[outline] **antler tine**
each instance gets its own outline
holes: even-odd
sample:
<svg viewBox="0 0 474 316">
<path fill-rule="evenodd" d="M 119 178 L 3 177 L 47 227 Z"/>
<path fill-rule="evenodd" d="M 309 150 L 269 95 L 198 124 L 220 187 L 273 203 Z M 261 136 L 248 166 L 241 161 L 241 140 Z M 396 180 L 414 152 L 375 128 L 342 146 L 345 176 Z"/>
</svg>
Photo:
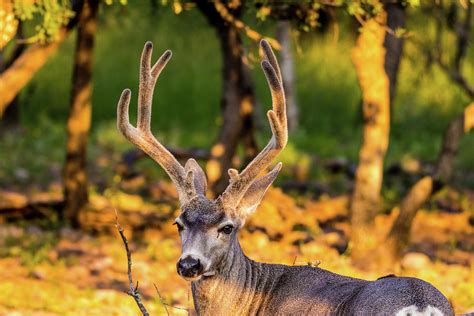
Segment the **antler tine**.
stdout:
<svg viewBox="0 0 474 316">
<path fill-rule="evenodd" d="M 129 108 L 131 92 L 128 88 L 123 91 L 118 104 L 117 111 L 117 124 L 118 128 L 127 139 L 138 147 L 158 163 L 166 172 L 174 183 L 178 191 L 181 204 L 184 204 L 197 194 L 194 185 L 194 179 L 192 169 L 187 171 L 165 147 L 155 138 L 151 132 L 151 112 L 153 93 L 157 79 L 165 66 L 172 56 L 171 51 L 167 50 L 151 68 L 152 42 L 147 42 L 144 47 L 141 58 L 137 124 L 136 128 L 131 125 L 129 121 Z"/>
<path fill-rule="evenodd" d="M 249 164 L 239 175 L 235 169 L 228 170 L 231 177 L 229 185 L 221 196 L 223 202 L 232 206 L 236 207 L 239 202 L 247 190 L 261 171 L 267 168 L 273 160 L 285 146 L 288 138 L 287 131 L 286 104 L 280 70 L 275 56 L 270 46 L 267 41 L 262 40 L 260 44 L 262 48 L 265 58 L 261 64 L 263 70 L 270 88 L 272 99 L 272 110 L 267 111 L 267 114 L 272 132 L 272 137 L 266 146 Z"/>
<path fill-rule="evenodd" d="M 152 101 L 154 88 L 158 77 L 163 69 L 171 58 L 172 54 L 170 50 L 165 51 L 152 68 L 150 67 L 151 63 L 152 51 L 153 46 L 151 42 L 147 42 L 144 47 L 141 57 L 140 72 L 139 97 L 137 124 L 138 129 L 145 131 L 143 132 L 151 133 L 150 126 Z"/>
<path fill-rule="evenodd" d="M 280 82 L 283 82 L 282 79 L 281 73 L 276 57 L 270 45 L 266 40 L 262 40 L 260 44 L 261 46 L 266 59 L 270 63 L 276 74 Z"/>
</svg>

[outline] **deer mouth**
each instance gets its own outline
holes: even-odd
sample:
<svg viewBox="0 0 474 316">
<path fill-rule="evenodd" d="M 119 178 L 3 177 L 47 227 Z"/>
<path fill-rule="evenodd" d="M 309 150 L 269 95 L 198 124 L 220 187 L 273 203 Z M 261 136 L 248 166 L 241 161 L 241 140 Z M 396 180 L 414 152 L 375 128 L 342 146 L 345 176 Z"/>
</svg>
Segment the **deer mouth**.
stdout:
<svg viewBox="0 0 474 316">
<path fill-rule="evenodd" d="M 214 271 L 210 271 L 204 272 L 200 274 L 196 275 L 186 275 L 178 271 L 178 274 L 185 280 L 189 282 L 200 281 L 198 280 L 205 279 L 215 276 L 216 272 Z"/>
<path fill-rule="evenodd" d="M 200 279 L 203 275 L 203 273 L 201 272 L 194 272 L 178 270 L 178 274 L 184 279 L 187 281 L 196 281 Z"/>
<path fill-rule="evenodd" d="M 192 276 L 182 274 L 178 270 L 178 274 L 185 280 L 189 282 L 193 282 L 198 281 L 202 279 L 207 279 L 212 277 L 215 276 L 216 272 L 214 271 L 210 271 L 204 272 L 198 275 L 190 275 Z"/>
<path fill-rule="evenodd" d="M 182 277 L 185 281 L 192 282 L 199 281 L 202 277 L 204 275 L 200 275 L 198 276 L 190 277 L 182 276 Z"/>
</svg>

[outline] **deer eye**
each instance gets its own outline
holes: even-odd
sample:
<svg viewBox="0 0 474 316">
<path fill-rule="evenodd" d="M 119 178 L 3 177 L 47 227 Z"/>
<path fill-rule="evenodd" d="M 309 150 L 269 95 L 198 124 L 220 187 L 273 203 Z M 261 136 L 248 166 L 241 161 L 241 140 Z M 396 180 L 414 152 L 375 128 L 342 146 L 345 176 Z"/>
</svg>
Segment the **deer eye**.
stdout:
<svg viewBox="0 0 474 316">
<path fill-rule="evenodd" d="M 184 230 L 184 226 L 177 222 L 174 222 L 173 225 L 176 225 L 178 229 L 179 233 L 180 232 Z"/>
<path fill-rule="evenodd" d="M 223 227 L 218 230 L 219 233 L 223 233 L 227 235 L 231 234 L 233 229 L 233 226 L 231 225 L 227 225 Z"/>
</svg>

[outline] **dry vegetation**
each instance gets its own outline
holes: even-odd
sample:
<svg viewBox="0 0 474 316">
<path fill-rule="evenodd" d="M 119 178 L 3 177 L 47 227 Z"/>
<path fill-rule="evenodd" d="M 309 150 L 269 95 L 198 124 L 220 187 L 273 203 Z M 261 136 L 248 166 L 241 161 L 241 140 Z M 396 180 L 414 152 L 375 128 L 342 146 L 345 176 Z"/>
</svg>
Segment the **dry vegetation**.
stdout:
<svg viewBox="0 0 474 316">
<path fill-rule="evenodd" d="M 118 191 L 93 196 L 89 209 L 82 218 L 87 230 L 83 232 L 66 229 L 43 228 L 29 224 L 23 227 L 13 226 L 5 223 L 0 226 L 1 257 L 0 262 L 0 314 L 35 315 L 66 314 L 95 315 L 122 315 L 139 314 L 133 299 L 128 296 L 127 263 L 123 245 L 114 225 L 114 207 L 120 209 L 120 221 L 130 242 L 133 253 L 133 271 L 135 280 L 139 281 L 139 289 L 151 314 L 160 315 L 166 313 L 154 287 L 156 283 L 166 303 L 183 308 L 192 307 L 189 285 L 178 276 L 175 270 L 175 263 L 180 253 L 179 239 L 172 223 L 179 210 L 163 198 L 175 195 L 170 184 L 161 182 L 150 190 L 158 203 L 150 204 L 137 195 L 131 195 Z M 325 197 L 315 200 L 301 197 L 294 199 L 277 188 L 269 191 L 260 207 L 241 234 L 241 243 L 248 256 L 259 261 L 303 265 L 310 264 L 339 273 L 374 280 L 388 271 L 363 271 L 351 265 L 347 234 L 350 226 L 348 220 L 348 196 L 332 198 Z M 452 303 L 457 313 L 472 311 L 474 307 L 474 254 L 474 231 L 467 212 L 449 212 L 441 210 L 423 210 L 415 219 L 412 242 L 396 274 L 419 277 L 431 283 L 442 291 Z M 397 210 L 390 215 L 380 215 L 375 219 L 381 235 L 388 222 L 392 221 Z M 444 192 L 437 203 L 457 196 L 454 191 Z M 185 310 L 168 307 L 171 314 L 186 314 Z M 465 207 L 472 207 L 473 198 L 472 194 Z"/>
</svg>

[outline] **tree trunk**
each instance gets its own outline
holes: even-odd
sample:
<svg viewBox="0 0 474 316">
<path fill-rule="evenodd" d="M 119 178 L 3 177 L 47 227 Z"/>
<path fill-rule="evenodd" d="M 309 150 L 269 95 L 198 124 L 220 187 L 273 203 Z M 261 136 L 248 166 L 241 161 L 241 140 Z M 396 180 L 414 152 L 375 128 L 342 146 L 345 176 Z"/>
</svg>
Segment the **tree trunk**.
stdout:
<svg viewBox="0 0 474 316">
<path fill-rule="evenodd" d="M 248 68 L 242 61 L 244 50 L 241 37 L 237 29 L 222 18 L 212 2 L 197 1 L 198 7 L 206 17 L 208 21 L 216 30 L 219 38 L 223 60 L 223 87 L 221 101 L 221 106 L 223 118 L 223 122 L 220 128 L 217 140 L 212 147 L 210 153 L 210 158 L 206 166 L 209 185 L 213 193 L 217 195 L 224 191 L 228 183 L 228 176 L 227 171 L 232 165 L 232 159 L 234 158 L 239 141 L 243 141 L 246 159 L 255 155 L 257 151 L 256 142 L 254 136 L 254 122 L 253 118 L 254 106 L 254 92 Z M 242 5 L 238 9 L 228 10 L 236 17 L 240 17 Z"/>
<path fill-rule="evenodd" d="M 377 238 L 374 234 L 374 218 L 378 210 L 383 176 L 383 163 L 389 140 L 390 116 L 390 88 L 389 79 L 385 70 L 385 50 L 384 46 L 386 15 L 383 11 L 379 16 L 366 22 L 362 28 L 352 55 L 353 62 L 355 66 L 358 79 L 362 92 L 364 126 L 363 127 L 363 140 L 359 155 L 359 162 L 356 173 L 355 186 L 352 198 L 351 208 L 352 244 L 352 258 L 356 264 L 367 265 L 368 255 L 377 244 Z"/>
<path fill-rule="evenodd" d="M 280 65 L 285 92 L 287 108 L 288 127 L 289 131 L 295 131 L 298 127 L 299 115 L 299 111 L 296 99 L 296 91 L 295 78 L 294 61 L 291 38 L 290 34 L 291 28 L 290 20 L 282 20 L 277 23 L 277 39 L 281 45 L 280 60 Z"/>
<path fill-rule="evenodd" d="M 0 117 L 1 119 L 8 105 L 11 104 L 14 99 L 23 88 L 29 82 L 33 76 L 46 62 L 51 55 L 54 54 L 64 39 L 65 39 L 66 32 L 65 30 L 61 32 L 60 40 L 45 45 L 37 44 L 33 44 L 22 53 L 13 63 L 13 64 L 0 75 Z"/>
<path fill-rule="evenodd" d="M 387 25 L 391 32 L 387 32 L 385 36 L 384 45 L 386 52 L 384 68 L 389 79 L 390 87 L 390 101 L 393 101 L 397 82 L 397 78 L 399 66 L 403 50 L 403 45 L 404 41 L 403 37 L 398 37 L 393 33 L 399 28 L 405 28 L 405 11 L 401 1 L 391 2 L 385 3 L 384 7 L 387 14 Z"/>
<path fill-rule="evenodd" d="M 0 118 L 1 120 L 6 109 L 10 105 L 20 92 L 32 78 L 44 65 L 51 55 L 53 55 L 64 40 L 69 31 L 74 28 L 78 21 L 77 14 L 83 5 L 83 0 L 73 1 L 73 10 L 77 15 L 69 21 L 68 25 L 59 31 L 59 35 L 57 40 L 53 42 L 44 45 L 37 43 L 30 46 L 26 49 L 20 48 L 15 52 L 13 62 L 8 64 L 2 71 L 0 78 Z M 16 52 L 22 52 L 17 57 Z"/>
<path fill-rule="evenodd" d="M 88 134 L 91 122 L 92 73 L 94 40 L 97 26 L 97 20 L 98 0 L 86 0 L 80 12 L 74 62 L 73 79 L 71 97 L 71 103 L 67 126 L 66 158 L 63 177 L 64 187 L 65 205 L 63 217 L 71 222 L 73 226 L 79 226 L 79 213 L 88 200 L 86 164 Z"/>
<path fill-rule="evenodd" d="M 2 121 L 1 119 L 0 124 L 0 133 L 13 127 L 17 127 L 19 123 L 20 112 L 19 111 L 19 103 L 18 96 L 15 96 L 11 102 L 5 106 L 6 108 L 3 113 Z M 25 49 L 25 45 L 20 44 L 16 44 L 14 48 L 10 58 L 8 60 L 4 60 L 2 53 L 0 49 L 0 75 L 7 69 L 21 56 Z M 19 40 L 23 39 L 22 32 L 23 28 L 21 23 L 18 23 L 15 39 Z"/>
<path fill-rule="evenodd" d="M 417 181 L 411 188 L 400 204 L 399 214 L 392 226 L 390 231 L 385 240 L 382 247 L 378 247 L 379 266 L 387 268 L 392 267 L 400 260 L 410 241 L 412 223 L 419 209 L 430 200 L 431 196 L 451 180 L 453 172 L 454 160 L 459 148 L 460 143 L 462 136 L 473 128 L 474 124 L 474 103 L 472 103 L 465 108 L 464 113 L 452 120 L 446 129 L 443 139 L 442 147 L 438 156 L 438 160 L 432 175 L 428 175 Z M 468 2 L 465 19 L 461 26 L 458 29 L 458 37 L 454 65 L 453 69 L 445 68 L 460 86 L 466 89 L 467 94 L 472 91 L 467 86 L 466 82 L 460 74 L 460 64 L 465 55 L 466 49 L 466 38 L 470 32 L 471 14 L 471 4 Z"/>
<path fill-rule="evenodd" d="M 391 266 L 399 260 L 403 254 L 410 241 L 410 232 L 412 224 L 417 212 L 431 197 L 434 193 L 451 180 L 453 172 L 454 159 L 458 151 L 460 142 L 463 135 L 471 130 L 474 126 L 474 103 L 470 103 L 462 114 L 450 122 L 445 132 L 443 140 L 442 148 L 439 154 L 438 159 L 433 176 L 425 176 L 414 184 L 402 201 L 400 205 L 400 211 L 388 235 L 383 247 L 380 247 L 379 257 L 383 257 L 384 265 Z"/>
<path fill-rule="evenodd" d="M 7 106 L 5 111 L 3 115 L 2 121 L 0 121 L 0 133 L 9 129 L 12 128 L 18 127 L 19 123 L 20 114 L 19 109 L 19 102 L 18 97 L 15 97 Z"/>
</svg>

